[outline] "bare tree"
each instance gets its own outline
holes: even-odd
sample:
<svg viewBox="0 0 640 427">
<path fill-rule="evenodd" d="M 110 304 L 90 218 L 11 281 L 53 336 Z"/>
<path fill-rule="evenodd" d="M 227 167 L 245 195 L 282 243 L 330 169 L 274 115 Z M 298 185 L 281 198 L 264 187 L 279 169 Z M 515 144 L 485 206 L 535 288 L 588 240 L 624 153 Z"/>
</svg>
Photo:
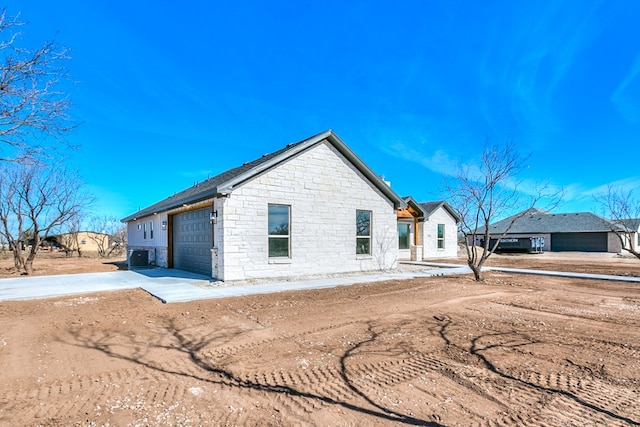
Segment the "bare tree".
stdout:
<svg viewBox="0 0 640 427">
<path fill-rule="evenodd" d="M 62 232 L 58 237 L 57 241 L 65 252 L 66 257 L 70 257 L 73 253 L 77 251 L 78 257 L 82 257 L 82 252 L 80 248 L 79 236 L 82 220 L 82 216 L 78 214 L 70 218 L 63 227 L 59 228 Z"/>
<path fill-rule="evenodd" d="M 0 224 L 2 233 L 9 243 L 14 255 L 16 268 L 23 268 L 26 274 L 33 274 L 33 262 L 39 249 L 41 241 L 46 238 L 52 230 L 62 227 L 90 205 L 93 199 L 82 191 L 82 183 L 76 174 L 62 169 L 54 170 L 44 163 L 6 164 L 1 170 L 3 178 L 0 182 Z M 19 244 L 21 238 L 28 232 L 32 237 L 25 257 Z"/>
<path fill-rule="evenodd" d="M 536 189 L 528 189 L 526 194 L 521 191 L 516 177 L 530 156 L 522 156 L 515 148 L 512 142 L 502 145 L 485 147 L 478 164 L 460 166 L 453 181 L 446 183 L 446 191 L 451 205 L 461 219 L 460 226 L 461 230 L 467 237 L 466 247 L 467 262 L 478 282 L 484 280 L 482 268 L 487 259 L 492 255 L 501 240 L 511 229 L 516 221 L 537 205 L 541 200 L 546 199 L 548 207 L 557 205 L 561 198 L 562 191 L 551 193 L 545 184 Z M 510 217 L 510 221 L 503 233 L 491 245 L 490 232 L 490 224 L 500 218 L 517 211 L 521 212 Z"/>
<path fill-rule="evenodd" d="M 378 269 L 382 271 L 388 270 L 397 264 L 397 255 L 394 259 L 390 258 L 395 254 L 397 254 L 397 245 L 398 238 L 396 229 L 391 230 L 388 226 L 384 230 L 379 230 L 375 233 L 374 248 L 374 259 L 378 265 Z"/>
<path fill-rule="evenodd" d="M 609 185 L 606 192 L 595 196 L 596 200 L 604 210 L 606 218 L 608 218 L 607 224 L 610 229 L 618 238 L 620 242 L 622 250 L 626 251 L 640 259 L 640 200 L 634 196 L 633 190 L 625 190 Z"/>
<path fill-rule="evenodd" d="M 10 249 L 14 257 L 14 267 L 19 270 L 24 267 L 24 258 L 22 257 L 23 243 L 26 238 L 26 227 L 24 219 L 22 215 L 15 215 L 14 212 L 22 212 L 22 200 L 17 196 L 18 192 L 17 180 L 11 179 L 10 173 L 13 169 L 5 167 L 1 169 L 0 190 L 0 233 L 7 242 Z"/>
<path fill-rule="evenodd" d="M 112 245 L 116 248 L 113 253 L 120 255 L 126 250 L 128 239 L 127 228 L 127 224 L 120 224 L 120 226 L 112 233 L 110 237 L 112 242 Z"/>
<path fill-rule="evenodd" d="M 26 24 L 15 17 L 8 17 L 5 9 L 0 12 L 0 160 L 21 162 L 33 156 L 45 154 L 44 148 L 52 148 L 48 141 L 62 141 L 62 136 L 75 126 L 67 113 L 70 105 L 66 94 L 59 89 L 61 81 L 67 78 L 68 73 L 65 65 L 69 58 L 69 49 L 59 46 L 53 41 L 46 41 L 40 48 L 32 49 L 18 45 L 20 40 L 20 28 Z"/>
<path fill-rule="evenodd" d="M 126 228 L 115 216 L 96 216 L 92 218 L 89 227 L 96 233 L 89 233 L 88 236 L 96 245 L 99 257 L 109 257 L 114 253 L 120 253 L 122 247 L 123 239 L 122 232 L 124 227 L 124 244 L 126 248 Z"/>
</svg>

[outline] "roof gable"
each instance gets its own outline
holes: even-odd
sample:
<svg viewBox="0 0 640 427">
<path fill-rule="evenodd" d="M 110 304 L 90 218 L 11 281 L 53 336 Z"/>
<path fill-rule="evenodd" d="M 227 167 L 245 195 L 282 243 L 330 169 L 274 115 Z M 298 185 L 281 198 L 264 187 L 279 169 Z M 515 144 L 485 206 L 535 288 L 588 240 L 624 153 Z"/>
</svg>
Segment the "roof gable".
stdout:
<svg viewBox="0 0 640 427">
<path fill-rule="evenodd" d="M 424 212 L 420 206 L 420 204 L 415 201 L 411 196 L 407 196 L 402 198 L 406 205 L 405 209 L 411 217 L 419 218 L 420 222 L 424 220 Z"/>
<path fill-rule="evenodd" d="M 175 208 L 185 204 L 189 204 L 213 197 L 231 194 L 234 190 L 256 176 L 279 165 L 296 155 L 325 141 L 331 144 L 349 161 L 386 197 L 392 202 L 396 208 L 405 206 L 405 202 L 348 147 L 331 129 L 304 140 L 290 144 L 283 148 L 237 167 L 230 169 L 171 196 L 163 200 L 126 217 L 121 221 L 126 222 Z"/>
<path fill-rule="evenodd" d="M 455 220 L 456 222 L 460 222 L 460 218 L 454 210 L 449 204 L 444 201 L 432 201 L 428 202 L 424 202 L 419 204 L 423 211 L 426 218 L 427 219 L 435 212 L 441 207 L 445 209 Z"/>
</svg>

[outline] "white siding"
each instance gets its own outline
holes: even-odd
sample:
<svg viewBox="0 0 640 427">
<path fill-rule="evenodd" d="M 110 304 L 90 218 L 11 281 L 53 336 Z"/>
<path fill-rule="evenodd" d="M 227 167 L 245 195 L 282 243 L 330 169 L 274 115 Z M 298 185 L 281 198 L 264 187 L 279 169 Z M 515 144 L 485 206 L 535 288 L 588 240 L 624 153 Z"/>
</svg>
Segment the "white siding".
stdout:
<svg viewBox="0 0 640 427">
<path fill-rule="evenodd" d="M 166 247 L 168 243 L 167 230 L 162 230 L 162 223 L 167 221 L 167 212 L 163 212 L 155 215 L 137 219 L 133 221 L 128 222 L 128 245 L 133 246 Z M 153 223 L 154 236 L 152 240 L 150 233 L 150 223 Z M 147 228 L 147 236 L 144 240 L 144 235 L 143 228 L 145 224 Z M 140 229 L 138 229 L 138 225 L 140 225 Z"/>
<path fill-rule="evenodd" d="M 218 220 L 215 239 L 218 251 L 218 278 L 225 280 L 239 280 L 243 279 L 351 272 L 395 268 L 398 256 L 398 244 L 396 214 L 393 204 L 371 184 L 338 152 L 327 142 L 317 145 L 236 189 L 229 198 L 217 200 Z M 291 206 L 290 234 L 291 238 L 291 258 L 286 260 L 275 260 L 268 257 L 267 217 L 268 204 L 282 204 Z M 356 255 L 356 210 L 372 210 L 372 256 Z"/>
<path fill-rule="evenodd" d="M 430 216 L 422 225 L 423 235 L 422 241 L 423 247 L 423 258 L 448 258 L 457 257 L 458 246 L 457 239 L 457 226 L 455 220 L 445 208 L 441 206 L 434 212 Z M 444 249 L 439 249 L 437 245 L 437 232 L 438 224 L 445 224 L 445 245 Z"/>
<path fill-rule="evenodd" d="M 127 257 L 129 257 L 132 250 L 149 250 L 149 260 L 150 264 L 162 267 L 168 267 L 167 253 L 168 241 L 167 226 L 165 230 L 162 230 L 162 223 L 167 221 L 167 212 L 162 212 L 157 214 L 127 222 Z M 144 227 L 146 224 L 147 230 L 146 240 L 144 237 Z M 151 238 L 151 224 L 153 224 L 153 238 Z"/>
</svg>

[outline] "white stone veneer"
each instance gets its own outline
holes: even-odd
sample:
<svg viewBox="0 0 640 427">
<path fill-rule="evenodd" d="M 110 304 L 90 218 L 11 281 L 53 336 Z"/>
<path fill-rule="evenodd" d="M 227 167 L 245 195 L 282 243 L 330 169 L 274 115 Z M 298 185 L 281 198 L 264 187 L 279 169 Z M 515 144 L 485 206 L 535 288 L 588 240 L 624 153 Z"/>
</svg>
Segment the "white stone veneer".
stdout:
<svg viewBox="0 0 640 427">
<path fill-rule="evenodd" d="M 218 279 L 234 280 L 364 271 L 395 268 L 397 262 L 398 252 L 396 213 L 393 204 L 341 155 L 334 147 L 325 142 L 319 144 L 235 189 L 229 198 L 215 200 L 218 217 L 215 232 L 215 241 L 218 251 Z M 291 205 L 290 237 L 291 259 L 270 259 L 268 255 L 268 240 L 267 233 L 269 204 Z M 372 210 L 372 256 L 356 255 L 356 210 Z"/>
</svg>

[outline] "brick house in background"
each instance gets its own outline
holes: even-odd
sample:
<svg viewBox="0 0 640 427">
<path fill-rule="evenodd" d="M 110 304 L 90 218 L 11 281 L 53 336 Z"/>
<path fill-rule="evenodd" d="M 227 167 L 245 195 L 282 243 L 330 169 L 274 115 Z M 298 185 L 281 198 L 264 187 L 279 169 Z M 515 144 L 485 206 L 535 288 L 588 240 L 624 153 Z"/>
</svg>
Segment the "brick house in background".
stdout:
<svg viewBox="0 0 640 427">
<path fill-rule="evenodd" d="M 190 271 L 225 281 L 332 273 L 342 273 L 395 268 L 398 258 L 397 209 L 405 207 L 405 202 L 376 174 L 332 131 L 327 131 L 288 146 L 206 180 L 123 219 L 128 225 L 128 258 L 130 262 L 133 251 L 144 250 L 153 265 Z"/>
</svg>

